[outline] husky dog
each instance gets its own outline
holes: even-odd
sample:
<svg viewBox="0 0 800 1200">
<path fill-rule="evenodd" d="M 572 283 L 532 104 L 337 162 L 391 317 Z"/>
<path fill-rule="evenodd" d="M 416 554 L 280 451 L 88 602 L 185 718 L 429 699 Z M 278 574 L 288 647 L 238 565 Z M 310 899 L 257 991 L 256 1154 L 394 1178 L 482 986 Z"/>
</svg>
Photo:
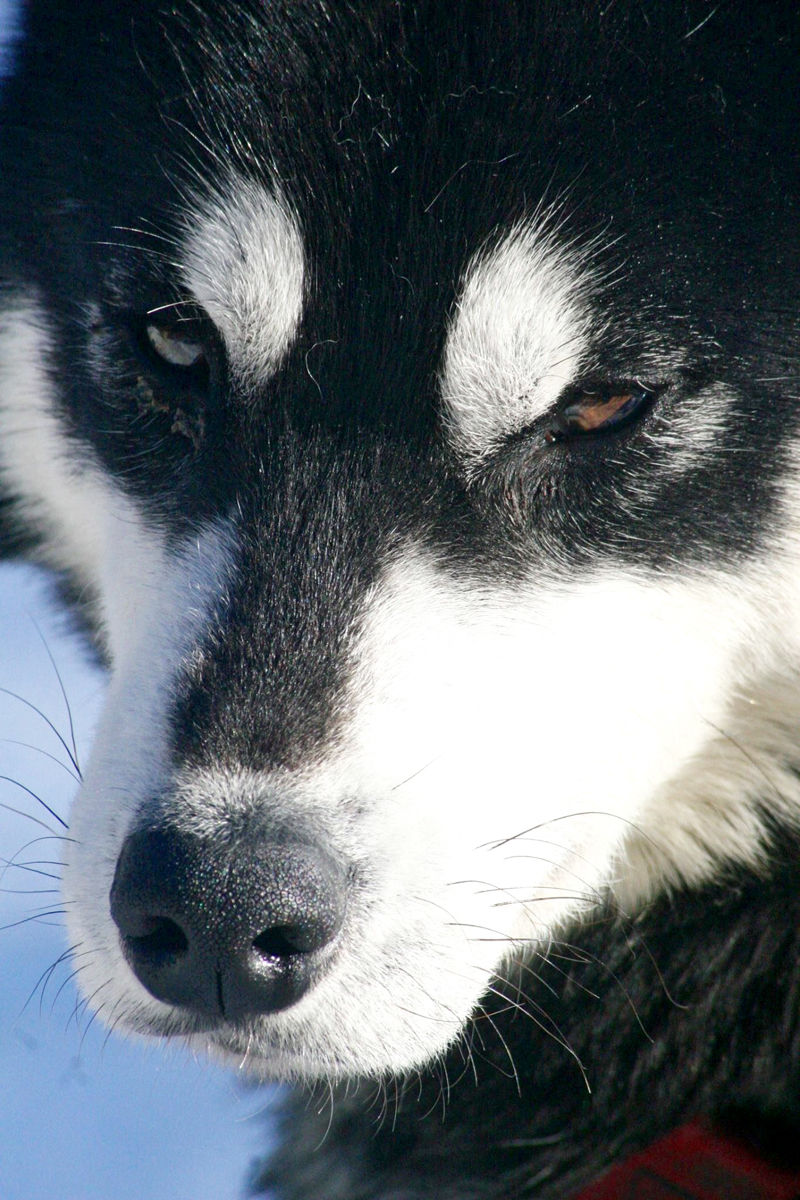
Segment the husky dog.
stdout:
<svg viewBox="0 0 800 1200">
<path fill-rule="evenodd" d="M 91 5 L 31 0 L 0 120 L 0 475 L 4 545 L 52 565 L 84 615 L 111 673 L 108 699 L 75 807 L 62 887 L 83 994 L 118 1029 L 179 1038 L 265 1078 L 344 1085 L 341 1121 L 359 1133 L 351 1161 L 366 1164 L 372 1117 L 353 1117 L 352 1079 L 377 1079 L 392 1096 L 414 1072 L 439 1071 L 447 1124 L 406 1091 L 396 1124 L 396 1167 L 331 1169 L 346 1133 L 331 1136 L 323 1174 L 288 1151 L 281 1188 L 305 1196 L 558 1196 L 620 1149 L 623 1100 L 646 1080 L 668 1121 L 715 1096 L 776 1062 L 791 1080 L 797 1019 L 785 968 L 796 961 L 795 835 L 800 819 L 800 486 L 797 4 L 785 3 L 508 0 L 502 4 L 309 0 L 99 0 Z M 578 1121 L 572 1072 L 571 1048 L 598 1098 Z M 641 1031 L 636 1015 L 666 1010 L 683 1035 Z M 649 947 L 625 996 L 630 930 Z M 773 1020 L 752 1030 L 756 976 Z M 690 985 L 692 1004 L 664 984 Z"/>
</svg>

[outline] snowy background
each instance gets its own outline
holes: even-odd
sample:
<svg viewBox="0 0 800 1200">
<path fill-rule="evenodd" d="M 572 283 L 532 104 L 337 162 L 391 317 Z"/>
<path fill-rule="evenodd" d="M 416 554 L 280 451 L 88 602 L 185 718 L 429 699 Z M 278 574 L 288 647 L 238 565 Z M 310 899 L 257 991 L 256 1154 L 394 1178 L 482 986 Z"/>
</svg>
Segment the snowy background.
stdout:
<svg viewBox="0 0 800 1200">
<path fill-rule="evenodd" d="M 111 1036 L 87 1015 L 74 986 L 69 963 L 59 961 L 66 947 L 56 880 L 63 829 L 43 805 L 64 818 L 76 785 L 69 754 L 84 762 L 104 688 L 103 675 L 91 665 L 50 596 L 46 577 L 31 568 L 13 564 L 0 567 L 0 813 L 0 1200 L 233 1200 L 240 1195 L 249 1163 L 266 1149 L 270 1092 L 250 1090 L 234 1076 L 160 1043 L 130 1042 Z M 12 0 L 0 0 L 0 70 L 13 19 Z"/>
</svg>

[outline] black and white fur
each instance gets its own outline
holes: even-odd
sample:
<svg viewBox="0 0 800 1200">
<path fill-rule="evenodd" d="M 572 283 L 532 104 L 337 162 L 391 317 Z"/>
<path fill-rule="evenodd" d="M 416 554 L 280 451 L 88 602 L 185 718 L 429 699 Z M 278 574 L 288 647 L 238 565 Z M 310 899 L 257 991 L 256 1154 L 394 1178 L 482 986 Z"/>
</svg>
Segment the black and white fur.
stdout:
<svg viewBox="0 0 800 1200">
<path fill-rule="evenodd" d="M 448 1127 L 469 1147 L 484 1116 L 482 1053 L 533 1064 L 521 1086 L 526 1114 L 551 1111 L 553 1082 L 576 1045 L 586 1073 L 616 1081 L 563 1143 L 590 1173 L 623 1144 L 603 1135 L 632 1079 L 659 1077 L 691 1106 L 690 1063 L 656 1055 L 616 991 L 607 1003 L 629 1034 L 622 1055 L 591 1054 L 597 1004 L 563 1001 L 571 1025 L 553 1044 L 534 1022 L 518 1021 L 508 1047 L 501 1010 L 540 1011 L 539 963 L 556 963 L 560 945 L 591 945 L 597 912 L 617 914 L 597 956 L 613 962 L 626 951 L 629 920 L 641 922 L 654 960 L 702 992 L 714 937 L 732 978 L 779 964 L 724 959 L 776 880 L 800 818 L 800 414 L 798 410 L 797 19 L 794 3 L 377 3 L 60 3 L 32 0 L 0 123 L 3 290 L 0 294 L 0 472 L 5 540 L 55 567 L 84 614 L 111 672 L 108 700 L 73 815 L 63 892 L 81 986 L 103 1019 L 123 1030 L 180 1037 L 262 1077 L 302 1081 L 400 1078 L 472 1053 L 478 1104 L 460 1103 L 470 1083 L 451 1088 Z M 416 1196 L 451 1171 L 453 1196 L 519 1195 L 519 1178 L 550 1180 L 546 1196 L 575 1181 L 559 1154 L 513 1178 L 433 1140 L 388 1183 L 348 1183 L 330 1196 Z M 513 1081 L 490 1085 L 498 1141 L 527 1145 Z M 674 932 L 686 925 L 692 955 L 678 963 Z M 726 890 L 748 879 L 750 908 Z M 545 1004 L 560 1031 L 558 998 Z"/>
</svg>

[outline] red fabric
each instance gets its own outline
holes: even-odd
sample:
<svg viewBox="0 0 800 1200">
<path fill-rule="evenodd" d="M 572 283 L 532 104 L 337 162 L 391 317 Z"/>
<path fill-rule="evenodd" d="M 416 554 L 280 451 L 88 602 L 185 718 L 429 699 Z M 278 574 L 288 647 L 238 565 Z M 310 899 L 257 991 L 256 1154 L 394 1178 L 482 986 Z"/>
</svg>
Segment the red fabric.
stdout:
<svg viewBox="0 0 800 1200">
<path fill-rule="evenodd" d="M 693 1123 L 682 1127 L 646 1150 L 612 1169 L 603 1179 L 581 1192 L 574 1200 L 800 1200 L 800 1172 L 788 1172 L 767 1164 L 744 1146 L 699 1123 Z"/>
</svg>

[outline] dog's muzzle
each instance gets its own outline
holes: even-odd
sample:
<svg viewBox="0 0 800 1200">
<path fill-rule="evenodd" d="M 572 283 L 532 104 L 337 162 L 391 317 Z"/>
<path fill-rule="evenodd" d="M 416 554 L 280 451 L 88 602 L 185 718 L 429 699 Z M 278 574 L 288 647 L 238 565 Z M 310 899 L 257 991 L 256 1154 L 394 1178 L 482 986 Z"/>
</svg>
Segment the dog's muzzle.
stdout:
<svg viewBox="0 0 800 1200">
<path fill-rule="evenodd" d="M 118 928 L 125 956 L 137 978 L 156 999 L 203 1017 L 231 1022 L 278 1011 L 298 1002 L 330 965 L 345 915 L 346 872 L 320 848 L 308 843 L 277 841 L 258 835 L 221 844 L 169 826 L 132 831 L 122 846 L 110 895 L 111 914 Z"/>
</svg>

